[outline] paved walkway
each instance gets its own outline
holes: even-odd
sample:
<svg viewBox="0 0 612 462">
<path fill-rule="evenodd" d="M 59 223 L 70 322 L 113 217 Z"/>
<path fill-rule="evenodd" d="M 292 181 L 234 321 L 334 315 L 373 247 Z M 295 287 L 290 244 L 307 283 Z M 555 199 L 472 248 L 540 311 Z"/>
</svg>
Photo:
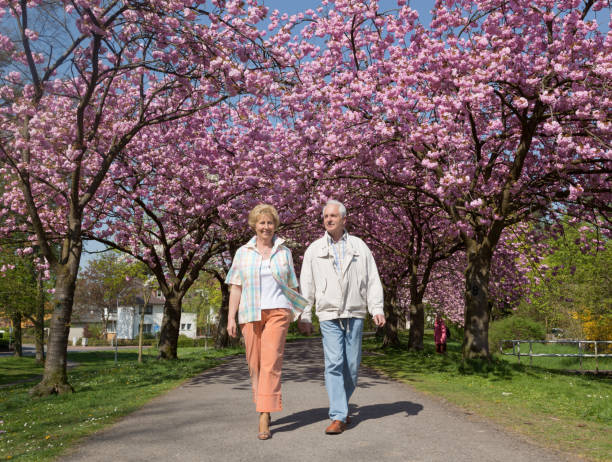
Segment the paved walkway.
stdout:
<svg viewBox="0 0 612 462">
<path fill-rule="evenodd" d="M 507 434 L 489 423 L 466 414 L 453 407 L 422 395 L 406 385 L 389 380 L 362 368 L 359 386 L 353 397 L 351 407 L 353 423 L 341 436 L 324 435 L 324 428 L 328 425 L 327 402 L 322 366 L 323 356 L 319 339 L 287 344 L 283 377 L 284 411 L 273 414 L 271 441 L 256 440 L 258 418 L 252 402 L 247 367 L 243 357 L 232 358 L 228 363 L 207 371 L 135 412 L 108 429 L 91 437 L 60 460 L 69 462 L 118 460 L 123 462 L 142 461 L 263 461 L 268 462 L 319 461 L 380 462 L 384 461 L 469 462 L 479 461 L 546 462 L 570 460 L 562 455 L 533 446 L 516 436 Z"/>
</svg>

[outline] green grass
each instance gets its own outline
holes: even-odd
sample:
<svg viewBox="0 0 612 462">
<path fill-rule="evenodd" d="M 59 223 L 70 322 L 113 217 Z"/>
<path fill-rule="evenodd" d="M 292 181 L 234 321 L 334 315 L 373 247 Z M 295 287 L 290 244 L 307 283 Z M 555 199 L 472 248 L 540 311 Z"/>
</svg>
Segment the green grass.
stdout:
<svg viewBox="0 0 612 462">
<path fill-rule="evenodd" d="M 10 356 L 12 357 L 4 357 L 0 358 L 0 386 L 11 383 L 30 380 L 42 375 L 43 371 L 43 366 L 37 364 L 34 357 L 29 357 L 19 358 Z"/>
<path fill-rule="evenodd" d="M 137 364 L 137 350 L 120 350 L 118 354 L 118 365 L 114 365 L 114 351 L 97 352 L 69 353 L 69 360 L 79 364 L 69 371 L 69 380 L 77 393 L 37 399 L 30 399 L 27 393 L 32 383 L 19 385 L 0 389 L 0 460 L 27 461 L 51 461 L 79 439 L 113 423 L 120 417 L 134 411 L 156 396 L 175 387 L 188 378 L 192 377 L 204 370 L 219 364 L 222 357 L 239 353 L 241 349 L 211 350 L 204 352 L 204 348 L 180 348 L 178 361 L 155 361 L 152 352 L 145 353 L 146 362 Z M 0 369 L 4 371 L 6 363 L 23 372 L 12 376 L 24 377 L 35 372 L 28 359 L 0 358 Z M 23 366 L 17 366 L 18 362 L 23 362 Z"/>
<path fill-rule="evenodd" d="M 364 347 L 372 352 L 384 354 L 364 355 L 363 363 L 377 369 L 394 378 L 404 381 L 420 391 L 443 398 L 470 412 L 483 416 L 510 430 L 521 434 L 541 445 L 576 454 L 591 460 L 612 460 L 612 379 L 599 376 L 571 374 L 561 369 L 577 369 L 574 362 L 563 362 L 564 358 L 537 358 L 542 364 L 531 366 L 522 358 L 520 366 L 515 359 L 505 355 L 502 360 L 497 356 L 490 364 L 476 361 L 462 364 L 459 342 L 449 342 L 447 355 L 436 354 L 431 334 L 427 332 L 424 353 L 410 353 L 401 348 L 382 350 L 375 339 L 364 339 Z M 402 341 L 405 345 L 408 340 L 402 336 Z"/>
</svg>

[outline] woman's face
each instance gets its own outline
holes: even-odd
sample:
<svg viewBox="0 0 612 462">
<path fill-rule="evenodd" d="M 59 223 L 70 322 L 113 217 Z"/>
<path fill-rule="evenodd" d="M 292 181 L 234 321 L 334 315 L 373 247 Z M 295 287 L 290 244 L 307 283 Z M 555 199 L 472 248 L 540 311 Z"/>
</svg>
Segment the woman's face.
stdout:
<svg viewBox="0 0 612 462">
<path fill-rule="evenodd" d="M 257 218 L 255 226 L 255 230 L 257 238 L 264 241 L 268 241 L 272 239 L 274 235 L 275 229 L 275 224 L 272 216 L 268 214 L 260 214 Z"/>
</svg>

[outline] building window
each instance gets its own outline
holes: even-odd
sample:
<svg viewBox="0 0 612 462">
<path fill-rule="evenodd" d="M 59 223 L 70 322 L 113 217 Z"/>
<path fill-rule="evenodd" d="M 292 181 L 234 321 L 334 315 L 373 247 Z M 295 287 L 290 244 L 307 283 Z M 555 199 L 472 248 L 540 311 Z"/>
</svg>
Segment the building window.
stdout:
<svg viewBox="0 0 612 462">
<path fill-rule="evenodd" d="M 157 290 L 157 298 L 162 298 L 162 292 L 161 290 Z"/>
<path fill-rule="evenodd" d="M 151 334 L 152 332 L 152 324 L 143 324 L 143 334 Z"/>
<path fill-rule="evenodd" d="M 145 314 L 152 314 L 153 309 L 152 305 L 148 304 L 146 307 L 145 312 Z M 142 314 L 142 312 L 143 306 L 139 306 L 138 314 Z"/>
<path fill-rule="evenodd" d="M 181 324 L 181 328 L 179 329 L 184 330 L 185 330 L 185 324 L 183 324 L 185 323 Z"/>
<path fill-rule="evenodd" d="M 186 326 L 186 330 L 191 330 L 191 325 L 189 322 Z"/>
<path fill-rule="evenodd" d="M 116 321 L 112 320 L 114 321 L 107 321 L 107 332 L 110 333 L 116 333 Z"/>
</svg>

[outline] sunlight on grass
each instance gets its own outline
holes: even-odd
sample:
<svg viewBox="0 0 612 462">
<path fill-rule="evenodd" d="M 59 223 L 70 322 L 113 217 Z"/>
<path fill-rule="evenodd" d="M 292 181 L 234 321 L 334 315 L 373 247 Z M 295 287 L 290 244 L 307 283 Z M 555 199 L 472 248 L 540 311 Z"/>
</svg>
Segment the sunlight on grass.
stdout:
<svg viewBox="0 0 612 462">
<path fill-rule="evenodd" d="M 75 441 L 114 422 L 120 417 L 134 411 L 153 398 L 207 369 L 221 363 L 220 358 L 239 353 L 241 349 L 211 350 L 204 352 L 203 348 L 179 348 L 179 361 L 154 361 L 154 352 L 149 352 L 143 364 L 137 364 L 137 350 L 120 350 L 118 354 L 118 364 L 114 365 L 114 351 L 70 353 L 69 360 L 78 363 L 78 367 L 69 371 L 69 379 L 75 390 L 74 394 L 35 399 L 29 398 L 27 391 L 33 384 L 23 384 L 0 389 L 0 460 L 29 461 L 50 461 Z M 4 370 L 5 360 L 10 358 L 1 358 L 0 367 Z M 29 364 L 28 358 L 22 358 L 24 364 Z"/>
<path fill-rule="evenodd" d="M 440 396 L 461 407 L 489 418 L 506 427 L 532 437 L 544 445 L 588 457 L 594 460 L 609 460 L 612 453 L 612 440 L 609 436 L 612 432 L 612 380 L 603 376 L 583 375 L 569 373 L 564 369 L 576 369 L 574 360 L 569 361 L 565 358 L 542 358 L 541 365 L 530 366 L 522 358 L 521 363 L 496 357 L 491 362 L 475 361 L 462 363 L 459 342 L 449 342 L 447 355 L 436 354 L 432 336 L 427 334 L 423 353 L 406 352 L 405 348 L 383 350 L 375 339 L 364 339 L 364 348 L 384 355 L 364 355 L 364 364 L 373 367 L 430 395 Z M 402 337 L 403 345 L 407 344 L 407 338 Z M 607 368 L 612 369 L 607 361 Z"/>
<path fill-rule="evenodd" d="M 29 380 L 30 380 L 39 376 L 43 373 L 43 366 L 37 364 L 35 358 L 31 357 L 26 357 L 20 358 L 10 356 L 12 357 L 4 357 L 0 358 L 0 386 L 6 384 Z"/>
</svg>

